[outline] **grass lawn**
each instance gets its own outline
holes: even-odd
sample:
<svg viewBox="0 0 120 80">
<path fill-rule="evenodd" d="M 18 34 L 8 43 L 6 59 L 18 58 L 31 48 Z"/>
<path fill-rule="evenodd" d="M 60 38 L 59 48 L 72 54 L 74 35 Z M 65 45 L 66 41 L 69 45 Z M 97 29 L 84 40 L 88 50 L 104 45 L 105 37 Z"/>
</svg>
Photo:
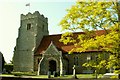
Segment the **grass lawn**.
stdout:
<svg viewBox="0 0 120 80">
<path fill-rule="evenodd" d="M 7 76 L 11 77 L 15 76 L 13 77 L 26 77 L 29 78 L 27 77 L 36 78 L 48 78 L 48 76 L 46 75 L 38 75 L 40 76 L 34 75 L 18 75 L 16 76 L 12 74 L 1 74 L 0 76 L 2 76 L 7 77 Z M 91 74 L 77 74 L 77 77 L 80 78 L 95 78 L 95 75 Z M 72 78 L 72 75 L 63 75 L 65 76 L 60 76 L 54 78 L 71 78 Z M 55 77 L 52 75 L 50 76 L 53 78 Z"/>
<path fill-rule="evenodd" d="M 95 78 L 95 75 L 93 74 L 78 74 L 77 77 L 80 78 Z"/>
</svg>

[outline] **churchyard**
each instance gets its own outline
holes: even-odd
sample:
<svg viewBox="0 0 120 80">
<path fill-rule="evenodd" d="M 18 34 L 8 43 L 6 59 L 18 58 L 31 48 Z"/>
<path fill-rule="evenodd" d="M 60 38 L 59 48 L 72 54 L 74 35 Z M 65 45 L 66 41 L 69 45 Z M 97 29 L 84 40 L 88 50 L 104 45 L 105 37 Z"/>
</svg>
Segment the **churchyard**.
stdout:
<svg viewBox="0 0 120 80">
<path fill-rule="evenodd" d="M 55 77 L 55 75 L 49 75 L 51 76 L 47 75 L 38 75 L 34 72 L 35 73 L 25 72 L 10 72 L 12 73 L 7 74 L 9 73 L 1 74 L 0 77 L 4 78 L 2 79 L 10 77 L 13 78 L 18 78 L 16 79 L 21 78 L 23 78 L 28 79 L 26 78 L 33 79 L 41 79 L 39 80 L 44 79 L 51 79 L 49 80 L 54 79 L 58 79 L 56 80 L 60 79 L 58 80 L 65 79 L 71 80 L 76 79 L 72 76 L 74 75 L 69 75 L 59 76 Z M 103 78 L 103 74 L 99 74 L 98 78 L 96 79 L 96 75 L 94 74 L 76 74 L 78 80 L 118 80 L 120 79 L 117 79 L 117 76 L 114 76 L 110 78 Z"/>
<path fill-rule="evenodd" d="M 81 3 L 78 3 L 70 9 L 68 10 L 70 11 L 60 23 L 61 27 L 65 30 L 69 30 L 73 31 L 79 29 L 83 30 L 82 31 L 82 32 L 59 34 L 61 35 L 55 34 L 57 35 L 49 35 L 48 24 L 48 18 L 43 15 L 40 14 L 38 10 L 33 13 L 29 13 L 25 15 L 21 14 L 21 23 L 20 27 L 18 31 L 18 34 L 20 34 L 16 40 L 16 45 L 14 49 L 13 63 L 12 64 L 11 70 L 6 68 L 10 68 L 10 66 L 6 67 L 2 65 L 5 63 L 1 60 L 0 59 L 2 68 L 0 68 L 0 80 L 54 80 L 72 80 L 76 79 L 81 80 L 119 80 L 120 78 L 120 47 L 120 40 L 118 36 L 119 29 L 118 25 L 120 25 L 118 22 L 120 21 L 120 15 L 115 12 L 120 12 L 120 10 L 118 9 L 114 9 L 115 7 L 119 8 L 118 3 L 108 3 L 106 6 L 106 3 L 95 3 L 93 6 L 93 3 L 85 3 L 79 2 Z M 119 16 L 113 18 L 113 13 L 118 15 Z M 70 26 L 74 24 L 74 28 Z M 104 13 L 107 15 L 100 15 Z M 85 28 L 89 26 L 91 28 Z M 78 73 L 84 73 L 82 74 L 76 74 Z M 119 75 L 113 74 L 115 73 L 119 74 Z M 102 73 L 103 74 L 98 74 L 98 73 Z M 95 12 L 95 14 L 92 13 Z M 90 29 L 92 28 L 93 30 Z M 98 29 L 101 28 L 100 30 Z M 65 74 L 70 74 L 68 75 Z"/>
<path fill-rule="evenodd" d="M 95 77 L 91 74 L 81 74 L 77 75 L 78 79 L 76 79 L 72 78 L 72 75 L 66 75 L 62 77 L 54 77 L 53 74 L 51 78 L 47 78 L 49 77 L 47 75 L 35 76 L 17 76 L 5 74 L 3 76 L 2 74 L 2 78 L 0 74 L 0 78 L 3 80 L 22 80 L 20 79 L 25 80 L 29 80 L 27 79 L 32 80 L 118 80 L 120 79 L 113 78 L 109 79 L 111 78 L 97 78 L 99 79 L 93 78 Z"/>
<path fill-rule="evenodd" d="M 14 77 L 12 76 L 17 77 L 21 77 L 19 76 L 23 77 L 22 76 L 34 78 L 48 78 L 48 75 L 40 75 L 38 76 L 33 73 L 34 74 L 29 73 L 31 74 L 25 73 L 27 74 L 23 73 L 18 73 L 14 74 L 15 73 L 11 74 L 4 74 L 0 75 L 0 76 L 7 77 Z M 80 78 L 95 78 L 95 75 L 93 74 L 78 74 L 77 77 Z M 62 76 L 54 77 L 54 75 L 51 75 L 51 78 L 62 78 L 60 79 L 68 78 L 72 78 L 72 75 L 66 75 Z M 24 75 L 23 76 L 23 74 L 24 74 Z"/>
</svg>

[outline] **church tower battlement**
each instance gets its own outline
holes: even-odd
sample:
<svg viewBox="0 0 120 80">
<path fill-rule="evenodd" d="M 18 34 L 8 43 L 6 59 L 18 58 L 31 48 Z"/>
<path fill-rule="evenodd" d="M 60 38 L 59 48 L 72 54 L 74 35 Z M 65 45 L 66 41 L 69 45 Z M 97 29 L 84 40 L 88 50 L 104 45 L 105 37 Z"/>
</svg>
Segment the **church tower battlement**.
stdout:
<svg viewBox="0 0 120 80">
<path fill-rule="evenodd" d="M 45 15 L 41 15 L 38 11 L 35 11 L 33 14 L 29 12 L 29 13 L 25 15 L 23 14 L 21 14 L 21 20 L 23 20 L 31 18 L 40 18 L 42 21 L 47 22 L 48 20 L 48 18 L 46 17 L 43 16 Z"/>
<path fill-rule="evenodd" d="M 40 44 L 41 41 L 43 37 L 44 36 L 49 34 L 48 27 L 48 19 L 42 15 L 37 11 L 36 10 L 33 14 L 29 12 L 29 13 L 25 15 L 23 14 L 21 14 L 20 27 L 18 33 L 18 38 L 16 40 L 16 47 L 15 47 L 13 60 L 14 64 L 14 71 L 33 71 L 34 67 L 34 52 Z"/>
</svg>

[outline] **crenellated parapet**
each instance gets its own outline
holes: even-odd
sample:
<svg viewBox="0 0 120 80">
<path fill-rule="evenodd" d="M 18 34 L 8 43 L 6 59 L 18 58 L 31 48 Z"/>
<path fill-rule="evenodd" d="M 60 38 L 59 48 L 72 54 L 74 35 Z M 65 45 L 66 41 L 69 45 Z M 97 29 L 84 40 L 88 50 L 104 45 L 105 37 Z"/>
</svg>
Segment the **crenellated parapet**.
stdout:
<svg viewBox="0 0 120 80">
<path fill-rule="evenodd" d="M 44 15 L 39 13 L 38 11 L 33 12 L 35 13 L 30 13 L 30 12 L 27 14 L 26 15 L 22 14 L 21 15 L 21 20 L 24 20 L 32 18 L 41 18 L 39 19 L 45 22 L 48 22 L 48 18 L 46 17 L 44 17 Z"/>
</svg>

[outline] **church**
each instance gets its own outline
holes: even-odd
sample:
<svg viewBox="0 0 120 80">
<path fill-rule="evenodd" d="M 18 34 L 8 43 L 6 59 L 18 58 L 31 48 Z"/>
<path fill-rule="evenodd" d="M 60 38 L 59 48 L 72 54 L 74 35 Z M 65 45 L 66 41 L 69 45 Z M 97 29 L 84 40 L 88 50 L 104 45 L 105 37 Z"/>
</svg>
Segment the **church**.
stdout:
<svg viewBox="0 0 120 80">
<path fill-rule="evenodd" d="M 18 37 L 16 40 L 16 45 L 14 49 L 13 63 L 14 65 L 14 71 L 23 72 L 31 72 L 38 71 L 39 69 L 39 73 L 40 75 L 45 74 L 47 74 L 49 70 L 52 74 L 54 71 L 60 73 L 60 75 L 65 74 L 72 74 L 74 64 L 76 67 L 76 73 L 92 73 L 95 71 L 92 69 L 88 69 L 82 66 L 86 61 L 91 60 L 97 58 L 94 56 L 98 55 L 95 53 L 102 53 L 102 51 L 99 51 L 93 50 L 82 53 L 72 52 L 75 54 L 68 54 L 68 53 L 74 46 L 73 44 L 69 44 L 65 45 L 61 42 L 59 41 L 61 37 L 62 34 L 50 35 L 49 36 L 48 25 L 48 18 L 45 17 L 37 11 L 33 12 L 35 13 L 29 13 L 25 15 L 23 14 L 21 14 L 20 25 L 18 32 Z M 75 37 L 79 34 L 83 34 L 83 32 L 75 32 L 77 33 L 73 33 L 74 37 Z M 104 34 L 104 31 L 100 30 L 97 32 L 99 35 Z M 104 69 L 103 72 L 105 71 Z M 105 56 L 106 58 L 106 55 Z"/>
</svg>

